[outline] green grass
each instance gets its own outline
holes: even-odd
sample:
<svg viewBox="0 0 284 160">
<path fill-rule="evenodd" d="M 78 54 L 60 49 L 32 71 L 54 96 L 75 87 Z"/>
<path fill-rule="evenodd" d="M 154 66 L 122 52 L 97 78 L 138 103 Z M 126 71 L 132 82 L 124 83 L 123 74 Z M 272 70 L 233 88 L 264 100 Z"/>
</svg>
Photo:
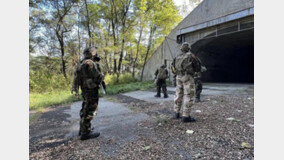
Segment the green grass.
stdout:
<svg viewBox="0 0 284 160">
<path fill-rule="evenodd" d="M 60 91 L 57 91 L 45 93 L 30 93 L 29 96 L 29 110 L 38 109 L 45 107 L 57 105 L 78 101 L 70 92 L 69 90 L 64 90 Z"/>
<path fill-rule="evenodd" d="M 59 91 L 55 91 L 46 93 L 30 93 L 29 96 L 29 109 L 31 110 L 35 110 L 35 109 L 39 110 L 45 107 L 61 105 L 62 104 L 66 104 L 77 101 L 79 100 L 75 98 L 75 96 L 71 94 L 70 90 L 63 90 Z M 113 95 L 126 92 L 138 90 L 144 90 L 155 87 L 155 84 L 151 81 L 147 81 L 145 82 L 135 82 L 124 84 L 115 85 L 107 86 L 107 95 Z M 100 91 L 100 97 L 102 94 L 100 89 Z"/>
</svg>

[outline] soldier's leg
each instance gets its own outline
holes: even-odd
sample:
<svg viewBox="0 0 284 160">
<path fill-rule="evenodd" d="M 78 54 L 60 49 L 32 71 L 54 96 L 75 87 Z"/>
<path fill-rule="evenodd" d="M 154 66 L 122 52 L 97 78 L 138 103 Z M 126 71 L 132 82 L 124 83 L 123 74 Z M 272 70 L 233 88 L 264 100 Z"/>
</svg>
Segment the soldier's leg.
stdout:
<svg viewBox="0 0 284 160">
<path fill-rule="evenodd" d="M 85 111 L 84 107 L 85 107 L 86 102 L 85 98 L 82 103 L 82 107 L 80 111 L 80 119 L 82 119 Z M 82 125 L 81 124 L 81 120 L 80 122 L 79 135 L 80 137 L 81 133 L 81 129 L 82 131 L 81 127 Z"/>
<path fill-rule="evenodd" d="M 176 87 L 176 75 L 174 73 L 173 80 L 173 86 Z"/>
<path fill-rule="evenodd" d="M 162 84 L 163 94 L 164 94 L 164 98 L 168 98 L 167 90 L 166 85 L 166 80 L 164 80 Z"/>
<path fill-rule="evenodd" d="M 200 78 L 196 78 L 194 79 L 195 85 L 195 102 L 199 102 L 200 100 L 200 96 L 202 89 L 202 84 Z"/>
<path fill-rule="evenodd" d="M 179 118 L 179 115 L 183 99 L 184 90 L 183 85 L 180 79 L 182 78 L 179 75 L 178 77 L 177 75 L 176 80 L 177 83 L 175 93 L 176 91 L 174 102 L 174 111 L 175 113 L 174 118 Z"/>
<path fill-rule="evenodd" d="M 196 98 L 200 99 L 200 95 L 202 91 L 202 83 L 200 79 L 198 79 L 197 82 L 196 97 Z"/>
<path fill-rule="evenodd" d="M 98 99 L 87 99 L 85 103 L 85 105 L 82 112 L 82 115 L 80 123 L 81 135 L 88 135 L 91 131 L 91 121 L 93 118 L 94 113 L 98 105 Z"/>
<path fill-rule="evenodd" d="M 157 82 L 157 95 L 156 93 L 155 97 L 160 97 L 161 93 L 161 81 L 159 79 Z"/>
<path fill-rule="evenodd" d="M 182 121 L 185 122 L 190 122 L 195 121 L 190 115 L 192 105 L 193 105 L 194 90 L 193 86 L 194 88 L 194 79 L 191 77 L 189 80 L 183 83 L 184 89 L 184 99 L 185 97 L 184 102 L 183 111 L 183 115 L 182 115 L 183 117 Z"/>
</svg>

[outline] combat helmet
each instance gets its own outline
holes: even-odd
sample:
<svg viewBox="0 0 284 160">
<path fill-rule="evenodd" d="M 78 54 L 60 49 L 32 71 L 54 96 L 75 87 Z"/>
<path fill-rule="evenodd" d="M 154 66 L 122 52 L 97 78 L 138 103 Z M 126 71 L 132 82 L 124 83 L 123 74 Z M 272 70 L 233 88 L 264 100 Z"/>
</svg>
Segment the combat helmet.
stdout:
<svg viewBox="0 0 284 160">
<path fill-rule="evenodd" d="M 181 51 L 185 53 L 191 50 L 191 47 L 189 43 L 187 42 L 183 42 L 180 49 L 181 49 Z"/>
<path fill-rule="evenodd" d="M 83 57 L 84 55 L 83 59 L 90 59 L 96 56 L 97 54 L 96 48 L 94 47 L 90 47 L 86 48 L 83 52 Z"/>
</svg>

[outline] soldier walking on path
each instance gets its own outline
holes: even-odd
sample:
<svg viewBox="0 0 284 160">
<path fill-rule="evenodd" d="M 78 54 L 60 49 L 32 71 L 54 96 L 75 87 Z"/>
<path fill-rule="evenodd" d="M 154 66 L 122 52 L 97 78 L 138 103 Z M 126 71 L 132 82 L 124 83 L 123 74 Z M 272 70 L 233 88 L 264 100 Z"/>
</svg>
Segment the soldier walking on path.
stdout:
<svg viewBox="0 0 284 160">
<path fill-rule="evenodd" d="M 168 70 L 166 69 L 166 65 L 162 65 L 159 69 L 156 70 L 155 75 L 155 80 L 157 87 L 157 95 L 156 93 L 155 97 L 161 97 L 161 88 L 162 88 L 164 96 L 164 98 L 168 98 L 167 90 L 166 85 L 166 80 L 168 77 Z"/>
<path fill-rule="evenodd" d="M 201 66 L 196 57 L 193 53 L 190 52 L 190 47 L 188 43 L 184 42 L 181 47 L 181 53 L 176 56 L 173 61 L 173 66 L 177 76 L 176 77 L 176 93 L 174 101 L 174 118 L 176 119 L 180 118 L 180 112 L 182 105 L 183 100 L 184 98 L 184 102 L 182 112 L 182 122 L 194 122 L 195 120 L 194 118 L 190 116 L 191 108 L 193 104 L 194 90 L 194 75 L 196 72 L 200 72 L 201 68 Z"/>
<path fill-rule="evenodd" d="M 98 106 L 99 94 L 98 95 L 99 86 L 102 80 L 102 74 L 100 73 L 100 69 L 98 64 L 91 59 L 96 56 L 96 49 L 93 47 L 89 47 L 91 48 L 86 48 L 83 53 L 84 58 L 83 59 L 80 63 L 75 70 L 74 75 L 74 79 L 72 89 L 72 93 L 74 92 L 76 93 L 76 97 L 79 98 L 79 87 L 81 88 L 82 94 L 83 99 L 82 108 L 80 111 L 80 118 L 81 116 L 79 134 L 81 140 L 85 140 L 90 138 L 94 138 L 98 137 L 101 133 L 91 133 L 91 121 Z"/>
</svg>

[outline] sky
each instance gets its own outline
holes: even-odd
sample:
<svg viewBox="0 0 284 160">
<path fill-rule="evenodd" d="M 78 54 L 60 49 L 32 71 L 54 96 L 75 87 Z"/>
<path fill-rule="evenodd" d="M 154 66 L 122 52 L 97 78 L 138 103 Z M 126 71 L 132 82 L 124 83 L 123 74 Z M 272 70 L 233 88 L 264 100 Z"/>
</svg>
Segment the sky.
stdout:
<svg viewBox="0 0 284 160">
<path fill-rule="evenodd" d="M 192 3 L 191 0 L 173 0 L 176 5 L 178 6 L 179 12 L 182 16 L 184 18 L 200 3 Z"/>
</svg>

